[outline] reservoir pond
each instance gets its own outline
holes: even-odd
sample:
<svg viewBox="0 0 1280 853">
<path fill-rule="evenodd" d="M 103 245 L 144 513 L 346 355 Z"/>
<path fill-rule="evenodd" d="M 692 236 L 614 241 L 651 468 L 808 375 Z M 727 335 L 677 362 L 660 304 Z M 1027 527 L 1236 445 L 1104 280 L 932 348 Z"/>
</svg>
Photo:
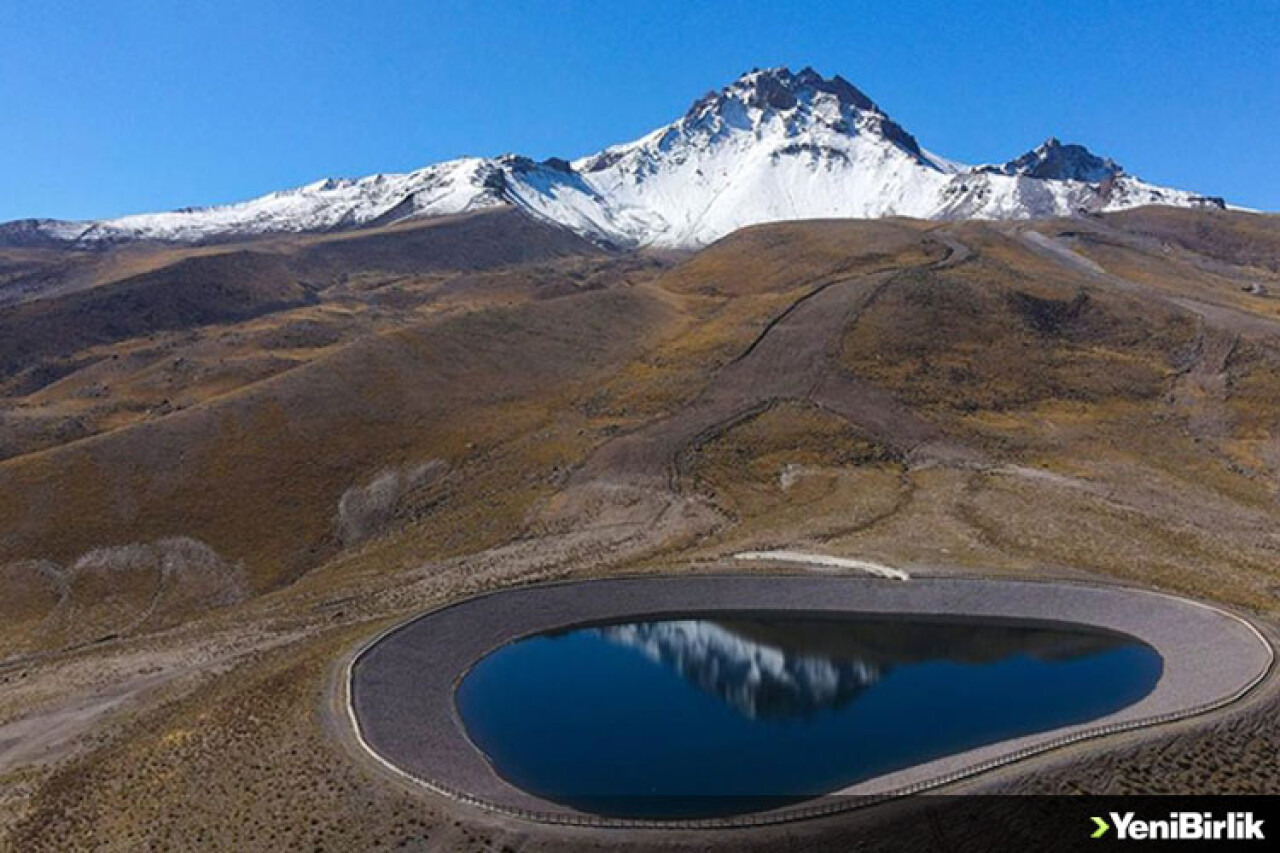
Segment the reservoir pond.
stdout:
<svg viewBox="0 0 1280 853">
<path fill-rule="evenodd" d="M 843 789 L 859 781 L 984 745 L 1098 719 L 1138 701 L 1154 688 L 1163 668 L 1158 653 L 1135 639 L 1078 626 L 856 614 L 749 613 L 739 616 L 664 618 L 577 627 L 515 641 L 478 660 L 456 689 L 456 703 L 469 737 L 506 781 L 550 801 L 602 815 L 666 819 L 723 816 L 777 808 Z"/>
</svg>

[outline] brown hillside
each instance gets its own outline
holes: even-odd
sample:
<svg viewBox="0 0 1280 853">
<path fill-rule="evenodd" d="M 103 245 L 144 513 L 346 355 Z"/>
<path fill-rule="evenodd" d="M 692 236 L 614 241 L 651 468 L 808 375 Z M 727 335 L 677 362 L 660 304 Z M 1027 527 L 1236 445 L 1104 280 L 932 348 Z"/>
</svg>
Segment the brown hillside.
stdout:
<svg viewBox="0 0 1280 853">
<path fill-rule="evenodd" d="M 553 849 L 564 840 L 500 821 L 464 822 L 447 804 L 380 780 L 333 737 L 329 690 L 339 657 L 396 620 L 477 592 L 519 583 L 620 573 L 780 570 L 733 557 L 742 550 L 795 549 L 883 563 L 913 574 L 975 574 L 1127 583 L 1237 608 L 1269 626 L 1280 614 L 1280 306 L 1274 219 L 1246 214 L 1164 209 L 1049 222 L 796 222 L 744 229 L 691 256 L 608 252 L 503 210 L 420 225 L 185 250 L 135 248 L 79 268 L 73 290 L 0 309 L 9 372 L 0 382 L 0 681 L 0 755 L 0 847 L 350 847 L 430 841 L 442 849 Z M 1077 749 L 1057 755 L 1053 790 L 1278 792 L 1269 762 L 1280 741 L 1274 699 L 1259 694 L 1256 707 L 1123 741 L 1133 760 Z M 990 784 L 1032 785 L 1013 768 Z M 7 276 L 29 275 L 11 255 Z M 814 840 L 839 822 L 813 824 Z"/>
</svg>

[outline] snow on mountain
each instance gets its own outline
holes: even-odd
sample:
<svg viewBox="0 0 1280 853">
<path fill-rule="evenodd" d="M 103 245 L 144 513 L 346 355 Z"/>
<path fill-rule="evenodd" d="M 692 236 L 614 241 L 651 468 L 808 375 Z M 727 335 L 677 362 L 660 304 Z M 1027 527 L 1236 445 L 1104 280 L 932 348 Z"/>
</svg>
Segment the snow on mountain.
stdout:
<svg viewBox="0 0 1280 853">
<path fill-rule="evenodd" d="M 1110 159 L 1096 156 L 1083 146 L 1074 144 L 1064 144 L 1051 136 L 1045 143 L 1024 155 L 999 166 L 988 166 L 978 167 L 973 171 L 1052 180 L 1065 180 L 1094 183 L 1099 183 L 1123 174 L 1123 168 Z"/>
<path fill-rule="evenodd" d="M 491 160 L 467 158 L 431 166 L 406 174 L 376 175 L 359 179 L 326 179 L 295 189 L 276 192 L 242 203 L 153 214 L 132 215 L 110 220 L 78 223 L 27 220 L 0 226 L 0 241 L 6 228 L 15 232 L 56 231 L 59 238 L 90 244 L 143 240 L 194 242 L 250 234 L 325 231 L 414 217 L 447 215 L 505 203 L 500 193 L 501 167 Z"/>
<path fill-rule="evenodd" d="M 1146 204 L 1223 207 L 1220 199 L 1154 186 L 1127 174 L 1117 163 L 1052 138 L 1034 150 L 1000 165 L 966 166 L 931 153 L 857 88 L 838 76 L 828 79 L 807 68 L 797 73 L 779 68 L 751 71 L 723 89 L 700 98 L 682 118 L 635 141 L 569 163 L 556 158 L 539 163 L 517 155 L 453 160 L 408 173 L 322 181 L 237 204 L 78 223 L 31 219 L 0 225 L 0 245 L 76 244 L 90 246 L 125 241 L 206 242 L 270 233 L 321 232 L 461 213 L 509 203 L 602 242 L 618 245 L 699 246 L 752 223 L 813 218 L 869 218 L 896 215 L 924 218 L 1033 218 L 1118 210 Z"/>
</svg>

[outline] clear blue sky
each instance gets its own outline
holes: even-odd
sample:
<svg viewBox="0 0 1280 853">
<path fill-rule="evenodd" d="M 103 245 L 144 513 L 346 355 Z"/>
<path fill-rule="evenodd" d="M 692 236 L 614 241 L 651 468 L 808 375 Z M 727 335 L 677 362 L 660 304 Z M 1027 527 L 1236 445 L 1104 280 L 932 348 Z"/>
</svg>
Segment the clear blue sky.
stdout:
<svg viewBox="0 0 1280 853">
<path fill-rule="evenodd" d="M 406 170 L 463 154 L 574 157 L 639 135 L 680 115 L 692 100 L 752 67 L 783 64 L 845 75 L 934 151 L 969 162 L 1005 160 L 1053 135 L 1087 144 L 1150 181 L 1225 196 L 1238 204 L 1280 211 L 1280 3 L 1268 0 L 1075 2 L 816 2 L 566 2 L 239 0 L 32 2 L 0 0 L 0 220 L 31 216 L 86 218 L 237 200 L 327 176 Z"/>
</svg>

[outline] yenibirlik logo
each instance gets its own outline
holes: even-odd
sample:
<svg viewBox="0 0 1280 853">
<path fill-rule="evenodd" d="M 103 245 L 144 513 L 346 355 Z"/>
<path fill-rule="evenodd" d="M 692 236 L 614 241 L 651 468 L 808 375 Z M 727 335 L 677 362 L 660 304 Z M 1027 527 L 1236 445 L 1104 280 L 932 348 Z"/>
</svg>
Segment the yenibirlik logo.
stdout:
<svg viewBox="0 0 1280 853">
<path fill-rule="evenodd" d="M 1134 812 L 1121 813 L 1109 811 L 1110 823 L 1102 817 L 1091 817 L 1096 827 L 1090 838 L 1102 838 L 1114 827 L 1116 840 L 1263 840 L 1263 819 L 1253 817 L 1252 812 L 1231 812 L 1223 819 L 1215 819 L 1211 812 L 1171 812 L 1168 819 L 1148 820 L 1137 818 Z"/>
</svg>

